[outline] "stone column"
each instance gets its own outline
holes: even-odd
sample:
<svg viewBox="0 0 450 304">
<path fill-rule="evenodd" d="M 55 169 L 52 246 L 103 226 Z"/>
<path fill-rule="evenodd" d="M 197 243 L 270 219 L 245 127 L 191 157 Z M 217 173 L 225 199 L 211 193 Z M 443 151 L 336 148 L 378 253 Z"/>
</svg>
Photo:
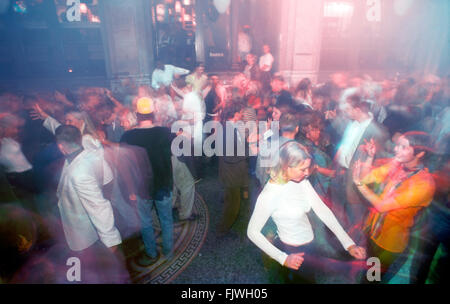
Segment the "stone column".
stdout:
<svg viewBox="0 0 450 304">
<path fill-rule="evenodd" d="M 238 59 L 238 37 L 240 22 L 239 13 L 241 1 L 239 0 L 232 0 L 230 5 L 231 19 L 231 55 L 230 53 L 231 61 L 231 66 L 232 70 L 236 71 L 240 69 L 240 65 Z"/>
<path fill-rule="evenodd" d="M 154 67 L 154 55 L 152 21 L 151 1 L 147 0 L 100 0 L 101 10 L 101 20 L 102 34 L 105 52 L 107 77 L 110 81 L 113 88 L 120 83 L 122 79 L 129 79 L 133 81 L 138 85 L 146 84 L 151 85 L 151 74 Z"/>
<path fill-rule="evenodd" d="M 279 53 L 278 58 L 274 58 L 279 62 L 279 70 L 287 82 L 292 86 L 296 85 L 302 78 L 309 77 L 313 82 L 317 81 L 320 64 L 320 57 L 322 33 L 323 7 L 323 0 L 308 1 L 288 0 L 278 1 L 280 8 L 280 15 L 277 16 L 280 20 Z"/>
</svg>

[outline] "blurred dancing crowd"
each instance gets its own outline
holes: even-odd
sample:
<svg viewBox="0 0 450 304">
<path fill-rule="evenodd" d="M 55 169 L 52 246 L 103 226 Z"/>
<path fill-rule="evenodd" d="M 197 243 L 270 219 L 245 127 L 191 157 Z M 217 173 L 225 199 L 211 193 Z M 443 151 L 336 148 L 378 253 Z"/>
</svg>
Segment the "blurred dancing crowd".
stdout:
<svg viewBox="0 0 450 304">
<path fill-rule="evenodd" d="M 333 74 L 325 83 L 313 83 L 308 77 L 291 87 L 280 74 L 272 73 L 273 56 L 266 45 L 261 59 L 246 53 L 246 67 L 231 79 L 221 74 L 207 74 L 201 63 L 192 72 L 159 61 L 152 77 L 152 84 L 138 84 L 126 78 L 113 88 L 85 87 L 50 90 L 2 91 L 0 95 L 0 281 L 4 283 L 68 283 L 66 262 L 69 257 L 80 258 L 84 283 L 131 283 L 124 256 L 128 254 L 126 239 L 138 236 L 146 249 L 137 259 L 142 266 L 150 266 L 160 259 L 172 259 L 174 247 L 174 225 L 198 220 L 194 212 L 195 184 L 211 170 L 215 170 L 223 188 L 223 211 L 216 229 L 218 236 L 227 234 L 240 215 L 247 219 L 249 239 L 261 249 L 264 265 L 272 282 L 323 282 L 324 277 L 334 277 L 336 282 L 366 282 L 367 258 L 376 257 L 380 260 L 381 283 L 388 283 L 409 260 L 409 283 L 445 282 L 448 268 L 449 233 L 449 182 L 450 78 L 431 75 L 407 75 L 377 80 L 367 75 L 349 77 L 343 73 Z M 270 141 L 270 134 L 258 134 L 238 127 L 232 140 L 224 137 L 224 146 L 242 143 L 246 146 L 245 156 L 174 156 L 170 147 L 175 137 L 186 136 L 193 147 L 208 136 L 201 129 L 207 121 L 226 122 L 279 122 L 279 151 L 271 166 L 261 166 L 261 141 Z M 161 230 L 162 246 L 157 245 L 155 223 Z M 186 128 L 172 133 L 172 124 L 182 122 Z"/>
</svg>

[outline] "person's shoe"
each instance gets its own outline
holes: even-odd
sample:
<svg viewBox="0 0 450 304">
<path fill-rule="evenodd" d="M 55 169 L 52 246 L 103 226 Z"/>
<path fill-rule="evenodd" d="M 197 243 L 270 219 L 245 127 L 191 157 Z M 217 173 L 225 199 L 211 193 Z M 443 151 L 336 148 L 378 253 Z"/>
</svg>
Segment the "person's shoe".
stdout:
<svg viewBox="0 0 450 304">
<path fill-rule="evenodd" d="M 146 253 L 144 252 L 138 259 L 138 263 L 143 266 L 150 266 L 154 264 L 158 261 L 160 257 L 159 252 L 156 257 L 153 258 Z"/>
</svg>

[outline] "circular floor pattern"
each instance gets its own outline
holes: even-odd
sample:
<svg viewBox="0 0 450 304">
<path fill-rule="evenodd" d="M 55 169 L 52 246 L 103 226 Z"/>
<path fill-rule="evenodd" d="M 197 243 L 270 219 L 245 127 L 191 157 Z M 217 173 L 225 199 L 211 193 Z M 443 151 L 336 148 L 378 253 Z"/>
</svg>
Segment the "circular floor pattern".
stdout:
<svg viewBox="0 0 450 304">
<path fill-rule="evenodd" d="M 209 214 L 206 204 L 201 196 L 196 193 L 196 196 L 192 212 L 198 215 L 197 220 L 184 222 L 175 223 L 174 228 L 174 255 L 168 260 L 161 256 L 156 263 L 147 267 L 140 265 L 137 261 L 139 256 L 144 250 L 144 246 L 140 239 L 134 239 L 135 249 L 127 254 L 127 264 L 133 283 L 142 284 L 166 284 L 172 281 L 186 268 L 199 252 L 205 240 L 209 224 Z M 157 235 L 157 243 L 159 252 L 161 252 L 161 233 L 158 225 L 155 225 L 155 232 Z"/>
</svg>

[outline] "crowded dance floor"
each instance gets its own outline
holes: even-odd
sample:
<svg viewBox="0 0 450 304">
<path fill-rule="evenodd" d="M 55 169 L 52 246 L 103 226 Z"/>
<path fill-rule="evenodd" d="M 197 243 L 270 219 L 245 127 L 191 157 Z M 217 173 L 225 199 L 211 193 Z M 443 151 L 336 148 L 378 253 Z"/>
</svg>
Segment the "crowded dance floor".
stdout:
<svg viewBox="0 0 450 304">
<path fill-rule="evenodd" d="M 0 284 L 108 284 L 205 283 L 234 284 L 436 284 L 448 282 L 450 226 L 450 145 L 450 78 L 448 12 L 450 4 L 446 1 L 386 1 L 270 0 L 124 1 L 108 0 L 70 1 L 48 0 L 0 1 L 0 168 Z"/>
</svg>

